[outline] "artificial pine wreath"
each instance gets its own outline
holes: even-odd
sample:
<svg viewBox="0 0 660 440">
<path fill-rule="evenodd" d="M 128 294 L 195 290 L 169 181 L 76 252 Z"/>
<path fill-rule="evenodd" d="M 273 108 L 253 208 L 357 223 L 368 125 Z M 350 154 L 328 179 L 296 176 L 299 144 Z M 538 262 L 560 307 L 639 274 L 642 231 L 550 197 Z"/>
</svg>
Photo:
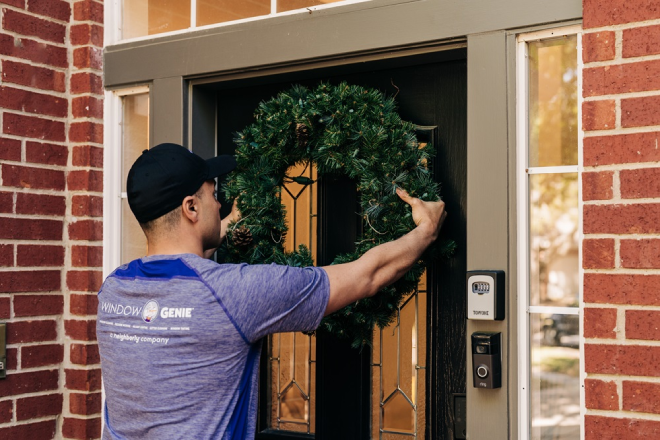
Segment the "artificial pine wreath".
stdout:
<svg viewBox="0 0 660 440">
<path fill-rule="evenodd" d="M 412 196 L 427 200 L 438 200 L 439 185 L 433 181 L 428 166 L 434 148 L 417 141 L 414 124 L 402 120 L 397 113 L 395 102 L 378 91 L 344 83 L 335 86 L 324 83 L 312 90 L 298 85 L 259 105 L 253 122 L 235 138 L 237 167 L 226 184 L 226 194 L 231 199 L 238 197 L 238 207 L 243 217 L 237 224 L 230 226 L 225 243 L 225 261 L 230 262 L 246 262 L 252 264 L 276 263 L 302 267 L 314 265 L 309 250 L 303 246 L 293 253 L 284 253 L 283 238 L 287 231 L 284 208 L 280 199 L 281 184 L 292 181 L 305 185 L 314 183 L 307 177 L 286 175 L 287 169 L 296 164 L 316 163 L 319 177 L 329 173 L 346 175 L 357 182 L 364 222 L 363 232 L 352 253 L 338 256 L 333 265 L 355 260 L 372 247 L 398 238 L 414 228 L 410 207 L 399 199 L 395 191 L 399 185 Z M 370 344 L 374 325 L 384 328 L 393 320 L 403 299 L 415 289 L 430 255 L 428 250 L 405 276 L 373 297 L 361 300 L 323 319 L 317 331 L 330 333 L 351 340 L 354 347 Z M 434 244 L 434 254 L 447 257 L 453 250 L 454 242 L 446 241 Z"/>
</svg>

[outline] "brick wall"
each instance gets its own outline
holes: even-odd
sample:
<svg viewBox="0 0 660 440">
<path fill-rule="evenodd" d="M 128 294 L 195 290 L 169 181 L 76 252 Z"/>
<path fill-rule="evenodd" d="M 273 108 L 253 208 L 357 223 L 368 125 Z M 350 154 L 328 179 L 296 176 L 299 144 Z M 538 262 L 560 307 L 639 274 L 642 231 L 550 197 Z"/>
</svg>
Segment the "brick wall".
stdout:
<svg viewBox="0 0 660 440">
<path fill-rule="evenodd" d="M 101 415 L 101 381 L 95 331 L 96 292 L 101 282 L 103 94 L 102 83 L 103 3 L 94 1 L 30 0 L 0 0 L 1 25 L 0 42 L 0 322 L 7 322 L 8 377 L 0 382 L 0 438 L 25 439 L 72 438 L 83 439 L 100 437 Z"/>
<path fill-rule="evenodd" d="M 584 302 L 585 367 L 587 374 L 585 385 L 586 406 L 585 431 L 586 440 L 657 438 L 660 431 L 660 312 L 660 73 L 660 3 L 656 0 L 583 0 L 583 96 L 584 158 L 585 172 L 583 177 L 584 223 L 583 265 L 585 269 Z"/>
</svg>

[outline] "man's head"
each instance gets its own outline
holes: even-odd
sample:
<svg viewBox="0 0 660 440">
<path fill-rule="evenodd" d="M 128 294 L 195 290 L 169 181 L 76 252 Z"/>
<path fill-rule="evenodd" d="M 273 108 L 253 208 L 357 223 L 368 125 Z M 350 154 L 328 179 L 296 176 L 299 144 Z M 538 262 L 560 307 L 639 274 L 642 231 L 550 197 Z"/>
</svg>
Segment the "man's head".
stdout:
<svg viewBox="0 0 660 440">
<path fill-rule="evenodd" d="M 236 163 L 232 156 L 220 156 L 205 160 L 179 145 L 166 143 L 144 151 L 132 166 L 127 178 L 127 193 L 129 206 L 148 237 L 158 230 L 166 230 L 175 227 L 183 216 L 191 217 L 191 220 L 208 222 L 211 210 L 219 219 L 219 205 L 216 199 L 213 203 L 209 197 L 213 197 L 214 179 L 235 169 Z M 199 207 L 204 208 L 205 218 L 199 218 Z"/>
</svg>

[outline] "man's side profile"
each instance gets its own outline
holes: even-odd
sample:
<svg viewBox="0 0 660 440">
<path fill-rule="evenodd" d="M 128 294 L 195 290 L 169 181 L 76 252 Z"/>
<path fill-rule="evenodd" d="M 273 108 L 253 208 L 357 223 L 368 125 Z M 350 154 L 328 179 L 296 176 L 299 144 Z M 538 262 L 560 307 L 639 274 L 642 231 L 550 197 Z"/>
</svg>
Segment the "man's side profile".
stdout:
<svg viewBox="0 0 660 440">
<path fill-rule="evenodd" d="M 219 264 L 208 259 L 223 240 L 227 226 L 239 216 L 235 207 L 226 219 L 220 218 L 214 179 L 231 171 L 236 166 L 233 158 L 225 156 L 204 160 L 177 144 L 162 144 L 142 153 L 130 170 L 127 183 L 128 202 L 147 238 L 147 255 L 118 268 L 106 279 L 99 293 L 97 329 L 106 400 L 104 439 L 253 439 L 256 430 L 258 369 L 262 338 L 271 333 L 315 330 L 323 317 L 359 299 L 373 295 L 402 276 L 437 237 L 445 215 L 443 202 L 424 202 L 398 189 L 399 198 L 411 205 L 416 228 L 399 239 L 373 248 L 354 262 L 323 267 L 298 268 L 276 265 Z"/>
</svg>

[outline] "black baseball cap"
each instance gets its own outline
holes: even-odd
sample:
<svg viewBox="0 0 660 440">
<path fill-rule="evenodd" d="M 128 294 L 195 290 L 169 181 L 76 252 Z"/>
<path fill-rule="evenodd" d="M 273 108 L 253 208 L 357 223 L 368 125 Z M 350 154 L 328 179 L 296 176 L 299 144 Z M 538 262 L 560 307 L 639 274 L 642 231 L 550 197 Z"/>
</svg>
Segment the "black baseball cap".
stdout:
<svg viewBox="0 0 660 440">
<path fill-rule="evenodd" d="M 171 143 L 163 143 L 143 152 L 130 169 L 127 180 L 127 194 L 129 206 L 137 219 L 140 223 L 145 223 L 160 217 L 174 209 L 181 204 L 184 198 L 197 192 L 204 182 L 228 173 L 236 167 L 236 161 L 232 156 L 224 155 L 205 160 L 182 146 Z"/>
</svg>

